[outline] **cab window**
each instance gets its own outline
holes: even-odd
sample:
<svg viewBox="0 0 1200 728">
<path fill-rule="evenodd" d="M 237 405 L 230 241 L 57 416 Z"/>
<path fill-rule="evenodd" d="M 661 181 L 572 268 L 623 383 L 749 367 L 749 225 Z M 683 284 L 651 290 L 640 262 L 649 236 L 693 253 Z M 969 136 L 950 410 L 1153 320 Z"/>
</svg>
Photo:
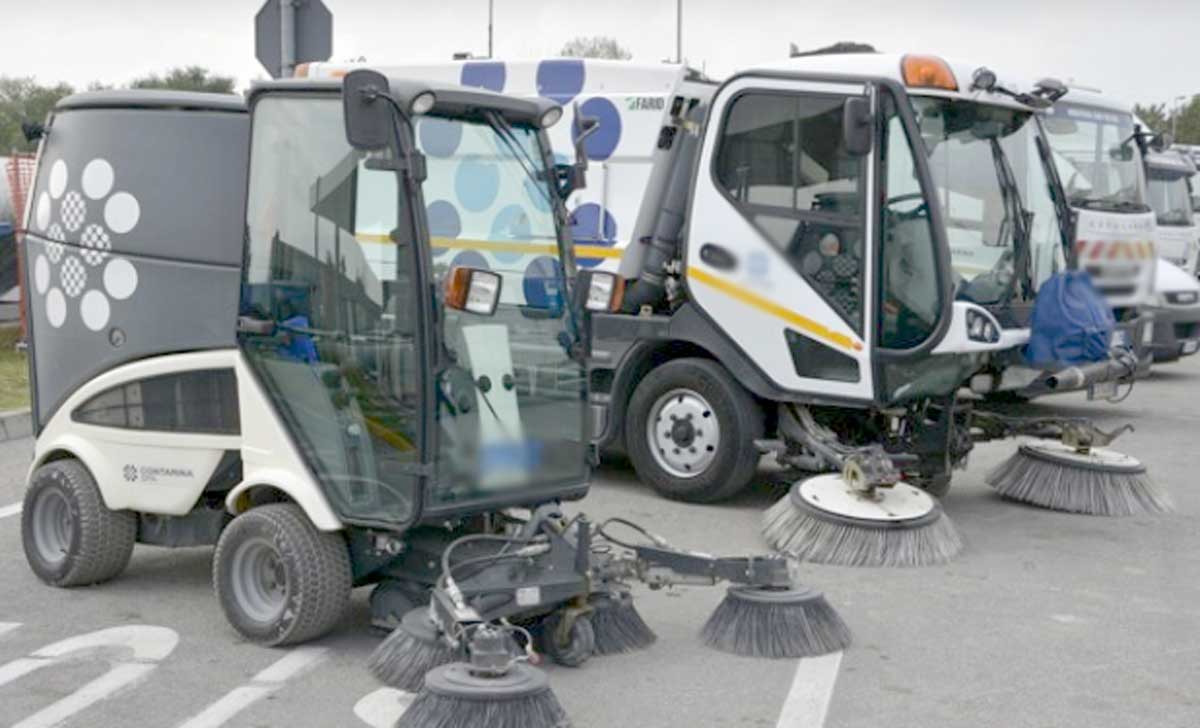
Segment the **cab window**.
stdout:
<svg viewBox="0 0 1200 728">
<path fill-rule="evenodd" d="M 763 91 L 743 93 L 732 101 L 725 119 L 714 171 L 719 186 L 738 210 L 754 224 L 804 278 L 855 330 L 861 333 L 863 298 L 863 159 L 849 154 L 843 146 L 842 111 L 845 96 L 790 94 Z"/>
</svg>

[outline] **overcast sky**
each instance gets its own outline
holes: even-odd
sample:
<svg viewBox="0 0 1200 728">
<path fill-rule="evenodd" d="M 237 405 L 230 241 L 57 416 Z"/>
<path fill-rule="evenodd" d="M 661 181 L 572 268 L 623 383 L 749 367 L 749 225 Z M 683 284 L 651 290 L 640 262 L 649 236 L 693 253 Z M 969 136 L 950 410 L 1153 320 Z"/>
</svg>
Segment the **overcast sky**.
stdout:
<svg viewBox="0 0 1200 728">
<path fill-rule="evenodd" d="M 789 41 L 807 49 L 845 40 L 868 42 L 885 51 L 937 53 L 1028 77 L 1051 75 L 1098 87 L 1129 102 L 1167 102 L 1182 94 L 1200 93 L 1200 0 L 992 0 L 986 3 L 966 0 L 684 0 L 683 39 L 684 57 L 716 78 L 761 61 L 786 57 Z M 264 74 L 253 56 L 253 18 L 260 0 L 0 0 L 6 33 L 0 41 L 0 75 L 31 75 L 46 83 L 63 80 L 82 87 L 95 80 L 111 84 L 176 65 L 199 64 L 238 78 L 240 86 Z M 674 56 L 676 0 L 495 0 L 495 57 L 526 58 L 553 55 L 567 39 L 579 35 L 608 35 L 616 38 L 639 61 L 654 62 Z M 487 0 L 324 0 L 334 15 L 334 61 L 361 57 L 378 62 L 448 59 L 454 50 L 486 54 Z"/>
</svg>

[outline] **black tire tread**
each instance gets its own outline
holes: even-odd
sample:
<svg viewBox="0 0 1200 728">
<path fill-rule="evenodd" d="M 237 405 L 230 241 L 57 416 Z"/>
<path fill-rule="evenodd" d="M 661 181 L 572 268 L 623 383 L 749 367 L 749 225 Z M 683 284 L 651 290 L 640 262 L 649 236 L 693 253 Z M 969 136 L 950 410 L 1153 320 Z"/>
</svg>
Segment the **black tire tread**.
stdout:
<svg viewBox="0 0 1200 728">
<path fill-rule="evenodd" d="M 213 583 L 223 610 L 235 628 L 254 641 L 271 646 L 279 646 L 306 642 L 326 634 L 338 624 L 349 602 L 352 578 L 348 549 L 342 533 L 320 531 L 309 520 L 298 505 L 290 503 L 273 503 L 256 507 L 240 515 L 227 527 L 218 544 L 213 561 Z M 298 583 L 295 615 L 286 627 L 269 636 L 247 633 L 239 624 L 230 607 L 231 594 L 225 593 L 220 572 L 240 533 L 258 521 L 269 527 L 287 547 L 283 555 L 285 559 L 294 561 L 289 566 L 289 576 L 298 576 Z"/>
<path fill-rule="evenodd" d="M 38 468 L 26 493 L 23 505 L 23 530 L 27 533 L 32 526 L 34 501 L 41 487 L 40 482 L 43 478 L 51 479 L 65 491 L 72 506 L 77 536 L 61 574 L 50 574 L 39 570 L 31 559 L 30 563 L 39 577 L 55 586 L 69 587 L 99 584 L 113 579 L 128 566 L 136 540 L 138 519 L 134 512 L 109 510 L 105 505 L 92 475 L 80 461 L 68 458 L 47 463 Z"/>
<path fill-rule="evenodd" d="M 635 389 L 629 403 L 626 425 L 626 448 L 637 475 L 664 497 L 694 503 L 711 503 L 732 497 L 746 487 L 754 475 L 761 456 L 752 443 L 763 436 L 764 418 L 760 405 L 718 361 L 702 358 L 680 358 L 665 363 L 652 370 Z M 678 386 L 693 388 L 705 396 L 716 411 L 727 410 L 728 417 L 722 418 L 722 450 L 709 473 L 687 480 L 677 479 L 658 467 L 645 439 L 645 418 L 659 395 Z M 734 426 L 731 431 L 729 417 Z"/>
</svg>

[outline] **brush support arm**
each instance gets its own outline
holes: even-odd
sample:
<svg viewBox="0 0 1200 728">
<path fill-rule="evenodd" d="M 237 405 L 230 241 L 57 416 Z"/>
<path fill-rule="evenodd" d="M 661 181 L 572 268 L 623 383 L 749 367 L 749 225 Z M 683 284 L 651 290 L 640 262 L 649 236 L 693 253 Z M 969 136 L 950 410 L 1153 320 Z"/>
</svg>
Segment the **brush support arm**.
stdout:
<svg viewBox="0 0 1200 728">
<path fill-rule="evenodd" d="M 635 576 L 653 589 L 683 584 L 714 585 L 723 581 L 737 584 L 760 587 L 790 587 L 791 581 L 786 559 L 772 556 L 720 557 L 656 546 L 636 546 L 635 551 Z"/>
<path fill-rule="evenodd" d="M 996 439 L 1004 439 L 1016 436 L 1027 436 L 1061 441 L 1065 444 L 1082 452 L 1094 447 L 1106 447 L 1121 435 L 1134 429 L 1131 424 L 1126 424 L 1114 430 L 1108 431 L 1099 428 L 1090 420 L 1082 418 L 1042 417 L 1013 417 L 991 412 L 976 410 L 972 415 L 972 424 L 977 428 L 976 441 L 986 441 Z"/>
</svg>

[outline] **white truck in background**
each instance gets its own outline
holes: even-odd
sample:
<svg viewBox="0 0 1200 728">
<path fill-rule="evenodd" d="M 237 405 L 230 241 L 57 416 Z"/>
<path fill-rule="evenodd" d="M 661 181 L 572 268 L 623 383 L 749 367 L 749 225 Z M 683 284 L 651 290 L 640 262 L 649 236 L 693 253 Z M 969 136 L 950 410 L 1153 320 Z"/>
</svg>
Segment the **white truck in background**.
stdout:
<svg viewBox="0 0 1200 728">
<path fill-rule="evenodd" d="M 1159 256 L 1194 276 L 1200 273 L 1200 232 L 1193 214 L 1190 180 L 1196 173 L 1196 168 L 1189 156 L 1173 149 L 1159 152 L 1149 151 L 1145 156 L 1148 198 L 1156 217 L 1155 244 Z"/>
</svg>

